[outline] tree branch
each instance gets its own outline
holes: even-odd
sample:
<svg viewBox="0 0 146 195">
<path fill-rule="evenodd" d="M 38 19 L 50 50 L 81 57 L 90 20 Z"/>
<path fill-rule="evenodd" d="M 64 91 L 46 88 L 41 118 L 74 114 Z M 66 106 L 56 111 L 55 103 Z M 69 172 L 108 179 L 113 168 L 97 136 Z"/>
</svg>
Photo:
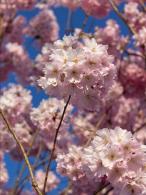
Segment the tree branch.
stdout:
<svg viewBox="0 0 146 195">
<path fill-rule="evenodd" d="M 0 108 L 0 114 L 2 117 L 2 118 L 4 121 L 8 129 L 8 130 L 12 135 L 20 149 L 24 158 L 26 164 L 28 168 L 30 174 L 32 185 L 34 189 L 38 195 L 42 195 L 42 194 L 39 188 L 38 187 L 38 186 L 35 180 L 31 166 L 26 153 L 23 146 L 17 137 L 15 133 L 11 127 L 9 123 L 2 110 Z"/>
<path fill-rule="evenodd" d="M 26 167 L 26 163 L 25 165 L 24 163 L 19 174 L 16 180 L 14 185 L 13 194 L 16 194 L 17 190 L 19 186 L 19 181 L 20 183 L 21 178 L 23 175 L 24 171 Z M 33 145 L 35 142 L 37 136 L 39 132 L 40 131 L 36 131 L 32 139 L 32 141 L 29 147 L 29 149 L 27 153 L 26 152 L 27 156 L 29 156 Z"/>
<path fill-rule="evenodd" d="M 62 115 L 58 126 L 56 130 L 55 136 L 53 144 L 53 148 L 52 148 L 48 164 L 46 172 L 46 173 L 43 189 L 43 194 L 45 195 L 45 192 L 47 181 L 50 168 L 50 167 L 52 160 L 56 145 L 57 138 L 59 131 L 60 128 L 65 114 L 67 108 L 70 100 L 71 99 L 71 95 L 69 95 L 68 99 L 65 106 L 64 107 Z"/>
<path fill-rule="evenodd" d="M 136 34 L 135 30 L 128 24 L 126 19 L 121 13 L 118 9 L 114 1 L 113 0 L 109 0 L 110 3 L 112 7 L 115 12 L 122 20 L 126 25 L 131 33 L 134 34 Z"/>
</svg>

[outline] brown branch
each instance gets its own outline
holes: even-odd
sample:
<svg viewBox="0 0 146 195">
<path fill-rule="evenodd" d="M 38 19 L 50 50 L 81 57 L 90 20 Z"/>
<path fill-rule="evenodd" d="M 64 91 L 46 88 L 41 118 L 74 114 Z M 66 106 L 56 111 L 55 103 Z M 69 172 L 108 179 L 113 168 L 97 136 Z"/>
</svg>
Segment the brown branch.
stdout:
<svg viewBox="0 0 146 195">
<path fill-rule="evenodd" d="M 19 183 L 23 174 L 26 167 L 26 164 L 23 164 L 23 165 L 17 178 L 14 185 L 13 193 L 11 194 L 15 195 L 19 186 Z M 36 131 L 30 144 L 28 152 L 27 153 L 26 152 L 27 156 L 29 156 L 33 145 L 39 132 L 40 131 Z"/>
<path fill-rule="evenodd" d="M 71 95 L 69 95 L 68 99 L 65 106 L 64 107 L 62 115 L 58 126 L 56 130 L 55 136 L 53 144 L 53 148 L 52 148 L 48 164 L 46 172 L 46 173 L 43 189 L 43 194 L 45 195 L 45 192 L 47 181 L 50 168 L 50 167 L 52 160 L 56 145 L 57 138 L 59 131 L 60 128 L 63 121 L 64 116 L 69 103 L 71 98 Z"/>
<path fill-rule="evenodd" d="M 145 59 L 145 56 L 143 54 L 130 51 L 126 50 L 124 51 L 129 55 L 137 56 L 138 57 L 142 57 L 140 58 Z"/>
<path fill-rule="evenodd" d="M 11 127 L 9 123 L 2 110 L 0 108 L 0 114 L 2 117 L 2 118 L 4 121 L 8 129 L 8 130 L 12 135 L 16 142 L 19 147 L 19 148 L 21 151 L 24 158 L 26 164 L 28 168 L 30 174 L 32 185 L 34 189 L 38 195 L 42 195 L 42 194 L 39 188 L 38 187 L 38 186 L 35 180 L 31 166 L 26 153 L 23 146 L 17 137 L 15 133 Z"/>
<path fill-rule="evenodd" d="M 84 30 L 87 24 L 89 17 L 85 12 L 85 18 L 84 19 L 81 27 L 82 31 Z"/>
<path fill-rule="evenodd" d="M 140 0 L 140 4 L 142 7 L 144 11 L 145 12 L 146 12 L 146 8 L 145 4 L 143 0 Z"/>
<path fill-rule="evenodd" d="M 36 166 L 38 162 L 39 161 L 43 146 L 42 143 L 41 143 L 37 154 L 35 160 L 34 164 L 32 165 L 32 169 L 34 172 L 37 167 Z M 29 175 L 27 175 L 22 181 L 21 179 L 21 184 L 20 182 L 17 188 L 17 192 L 16 190 L 17 193 L 15 194 L 20 194 L 23 189 L 25 185 L 25 184 L 29 178 Z M 21 187 L 19 186 L 22 185 Z M 46 162 L 48 162 L 47 160 Z"/>
<path fill-rule="evenodd" d="M 93 195 L 101 195 L 101 191 L 105 188 L 111 184 L 108 182 L 105 184 L 101 183 L 101 187 L 100 185 L 99 189 L 96 189 L 98 190 L 94 192 Z"/>
<path fill-rule="evenodd" d="M 3 18 L 1 14 L 0 17 L 0 39 L 1 39 L 3 32 L 3 27 L 2 29 L 3 25 Z"/>
<path fill-rule="evenodd" d="M 146 122 L 144 123 L 133 132 L 136 133 L 142 129 L 142 128 L 146 126 Z"/>
<path fill-rule="evenodd" d="M 110 192 L 115 188 L 111 187 L 102 195 L 108 195 L 109 193 Z"/>
<path fill-rule="evenodd" d="M 111 5 L 116 14 L 117 14 L 126 25 L 131 33 L 135 35 L 136 35 L 136 33 L 134 29 L 128 24 L 126 19 L 121 13 L 118 9 L 114 1 L 113 0 L 109 0 L 109 2 Z"/>
<path fill-rule="evenodd" d="M 42 160 L 36 164 L 32 166 L 32 169 L 35 170 L 39 168 L 39 167 L 44 165 L 48 162 L 49 158 L 48 157 Z M 21 194 L 19 193 L 23 190 L 22 189 L 24 186 L 26 182 L 29 178 L 31 176 L 27 175 L 21 180 L 21 183 L 20 181 L 19 186 L 20 190 L 18 190 L 18 194 Z"/>
</svg>

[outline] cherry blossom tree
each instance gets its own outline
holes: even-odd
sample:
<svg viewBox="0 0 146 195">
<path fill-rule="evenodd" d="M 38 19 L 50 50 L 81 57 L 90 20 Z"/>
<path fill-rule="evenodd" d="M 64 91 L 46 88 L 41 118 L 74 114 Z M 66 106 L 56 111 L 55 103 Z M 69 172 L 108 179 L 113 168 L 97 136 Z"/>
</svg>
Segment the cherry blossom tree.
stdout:
<svg viewBox="0 0 146 195">
<path fill-rule="evenodd" d="M 140 0 L 15 0 L 0 0 L 0 119 L 0 195 L 46 195 L 51 193 L 53 189 L 58 189 L 58 194 L 63 195 L 146 195 L 146 0 Z M 65 22 L 66 26 L 63 37 L 60 34 L 60 25 L 54 11 L 62 7 L 68 10 L 68 16 Z M 10 187 L 8 183 L 11 179 L 5 159 L 6 153 L 12 161 L 20 165 L 18 170 L 13 177 L 14 183 Z M 81 12 L 85 16 L 81 26 L 77 28 L 75 24 L 74 17 L 77 12 Z M 43 94 L 38 106 L 34 106 L 34 99 L 37 93 Z M 67 187 L 59 187 L 64 177 L 67 181 Z M 35 52 L 35 57 L 31 57 L 30 46 Z M 14 76 L 15 82 L 10 82 L 10 75 Z M 97 21 L 104 23 L 103 28 L 98 25 Z M 31 13 L 31 18 L 26 16 Z M 51 169 L 54 164 L 55 169 Z"/>
</svg>

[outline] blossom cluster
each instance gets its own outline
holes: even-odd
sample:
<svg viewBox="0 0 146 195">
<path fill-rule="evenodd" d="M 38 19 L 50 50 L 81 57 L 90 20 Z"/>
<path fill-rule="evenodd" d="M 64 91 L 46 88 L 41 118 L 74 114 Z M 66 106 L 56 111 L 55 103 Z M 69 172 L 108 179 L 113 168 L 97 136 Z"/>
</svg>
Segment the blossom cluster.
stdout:
<svg viewBox="0 0 146 195">
<path fill-rule="evenodd" d="M 58 165 L 58 169 L 60 173 L 69 177 L 74 187 L 73 189 L 77 190 L 79 187 L 80 193 L 85 192 L 85 194 L 92 194 L 98 191 L 99 183 L 108 184 L 112 186 L 115 194 L 122 194 L 126 195 L 133 194 L 146 194 L 146 176 L 145 172 L 146 154 L 146 147 L 137 141 L 135 137 L 129 132 L 118 127 L 113 130 L 111 129 L 102 129 L 97 131 L 96 135 L 89 145 L 85 147 L 80 147 L 70 146 L 68 154 L 58 154 L 57 159 Z M 73 190 L 72 194 L 76 193 Z"/>
<path fill-rule="evenodd" d="M 16 11 L 18 9 L 28 9 L 33 8 L 31 7 L 35 4 L 35 0 L 24 0 L 26 1 L 20 0 L 15 0 L 17 1 L 13 0 L 7 1 L 6 0 L 2 0 L 0 3 L 0 9 L 2 13 L 5 13 L 6 11 L 10 12 L 12 11 Z"/>
<path fill-rule="evenodd" d="M 89 110 L 95 110 L 99 109 L 99 105 L 102 104 L 101 97 L 105 98 L 113 83 L 116 75 L 116 68 L 113 63 L 113 57 L 107 54 L 107 46 L 102 45 L 98 44 L 94 38 L 83 37 L 81 41 L 78 40 L 78 36 L 69 36 L 63 38 L 65 39 L 56 41 L 54 44 L 45 49 L 45 54 L 49 55 L 51 61 L 45 62 L 44 76 L 39 79 L 39 84 L 48 94 L 62 98 L 66 98 L 71 95 L 71 103 L 81 108 Z"/>
<path fill-rule="evenodd" d="M 48 0 L 43 2 L 43 1 L 38 3 L 36 7 L 43 8 L 54 6 L 62 6 L 67 7 L 72 10 L 79 8 L 79 7 L 83 9 L 87 15 L 91 15 L 97 18 L 100 18 L 108 14 L 108 13 L 111 9 L 111 5 L 110 5 L 109 1 L 105 0 L 73 0 L 51 0 L 53 1 Z M 116 3 L 120 3 L 120 0 L 116 0 Z"/>
<path fill-rule="evenodd" d="M 13 84 L 8 87 L 9 88 L 4 88 L 2 92 L 2 94 L 0 98 L 0 107 L 5 113 L 6 111 L 7 116 L 12 124 L 18 122 L 18 118 L 16 117 L 22 117 L 20 116 L 24 113 L 27 113 L 31 106 L 32 96 L 30 92 L 31 91 L 26 90 L 22 85 L 17 85 Z M 15 121 L 15 118 L 17 118 L 17 121 Z"/>
<path fill-rule="evenodd" d="M 52 42 L 58 39 L 58 34 L 59 28 L 57 23 L 56 18 L 52 10 L 44 10 L 41 12 L 31 20 L 28 26 L 24 29 L 25 33 L 39 40 L 37 41 L 40 41 L 40 44 L 44 45 L 46 43 Z"/>
<path fill-rule="evenodd" d="M 39 132 L 39 135 L 43 141 L 47 148 L 48 148 L 51 150 L 57 127 L 59 123 L 62 113 L 65 103 L 63 100 L 59 100 L 55 98 L 50 98 L 47 100 L 43 100 L 39 106 L 38 108 L 32 108 L 30 115 L 31 122 L 32 122 L 34 126 L 36 126 Z M 68 108 L 67 112 L 62 125 L 60 129 L 60 132 L 58 136 L 58 140 L 56 150 L 63 150 L 67 149 L 68 144 L 70 143 L 72 139 L 70 138 L 72 137 L 67 130 L 68 128 L 69 130 L 70 122 L 70 116 L 72 109 L 73 109 L 71 105 Z"/>
<path fill-rule="evenodd" d="M 15 72 L 20 83 L 31 83 L 32 81 L 31 76 L 39 74 L 39 76 L 42 72 L 38 71 L 29 55 L 29 53 L 24 45 L 27 45 L 27 39 L 33 38 L 31 42 L 33 42 L 38 45 L 36 46 L 42 47 L 43 44 L 51 42 L 58 38 L 59 27 L 55 16 L 53 10 L 39 10 L 39 15 L 35 16 L 29 20 L 24 16 L 20 14 L 16 14 L 21 10 L 33 10 L 37 1 L 33 0 L 25 0 L 27 1 L 20 0 L 16 0 L 18 1 L 12 0 L 9 1 L 5 0 L 0 1 L 0 61 L 2 65 L 0 68 L 0 72 L 4 72 L 0 76 L 0 81 L 5 81 L 7 78 L 10 72 Z M 20 75 L 24 75 L 21 78 Z"/>
</svg>

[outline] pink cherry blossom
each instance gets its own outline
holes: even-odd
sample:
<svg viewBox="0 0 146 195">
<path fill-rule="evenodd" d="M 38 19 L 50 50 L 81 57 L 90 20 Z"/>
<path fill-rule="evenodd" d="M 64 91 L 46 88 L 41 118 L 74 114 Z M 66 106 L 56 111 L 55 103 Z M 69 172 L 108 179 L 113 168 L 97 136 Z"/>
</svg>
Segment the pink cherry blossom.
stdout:
<svg viewBox="0 0 146 195">
<path fill-rule="evenodd" d="M 46 146 L 50 149 L 52 147 L 53 141 L 56 131 L 58 125 L 63 111 L 64 105 L 65 104 L 63 100 L 59 100 L 55 98 L 49 98 L 49 100 L 46 100 L 42 101 L 38 108 L 33 108 L 31 112 L 30 113 L 30 118 L 32 122 L 37 128 L 39 131 L 39 135 L 43 141 Z M 69 128 L 70 120 L 70 115 L 72 110 L 72 106 L 69 106 L 61 128 L 60 132 L 58 136 L 57 149 L 60 150 L 65 150 L 65 149 L 70 142 L 72 137 L 67 130 Z"/>
<path fill-rule="evenodd" d="M 42 11 L 30 21 L 28 26 L 24 30 L 24 32 L 30 36 L 34 37 L 38 42 L 38 43 L 42 45 L 47 42 L 51 42 L 55 41 L 58 37 L 58 35 L 59 27 L 57 23 L 56 18 L 52 10 L 44 10 Z"/>
<path fill-rule="evenodd" d="M 53 95 L 59 94 L 58 95 L 59 98 L 65 98 L 71 95 L 71 101 L 73 104 L 85 109 L 90 110 L 99 109 L 99 103 L 101 103 L 101 97 L 106 98 L 106 94 L 111 87 L 114 81 L 115 77 L 116 69 L 112 62 L 113 58 L 107 53 L 107 47 L 103 45 L 98 45 L 95 39 L 83 38 L 83 43 L 78 42 L 76 37 L 65 37 L 64 40 L 55 42 L 54 45 L 50 46 L 48 53 L 50 57 L 51 62 L 45 62 L 46 64 L 44 71 L 44 76 L 39 79 L 39 85 L 44 89 L 45 89 L 48 94 Z M 76 41 L 76 48 L 73 47 L 75 43 Z M 103 52 L 106 57 L 107 58 L 103 57 Z M 92 77 L 92 82 L 90 78 L 90 77 Z M 65 88 L 65 91 L 61 90 Z M 79 99 L 82 98 L 82 101 Z M 94 106 L 97 104 L 97 107 Z M 62 45 L 64 48 L 63 50 Z"/>
<path fill-rule="evenodd" d="M 5 112 L 6 112 L 7 117 L 9 117 L 11 121 L 12 122 L 15 117 L 18 123 L 18 118 L 16 117 L 21 117 L 21 114 L 24 113 L 28 112 L 31 106 L 31 103 L 32 97 L 30 93 L 31 92 L 27 90 L 20 85 L 11 84 L 8 89 L 3 89 L 3 93 L 0 98 L 0 108 Z"/>
<path fill-rule="evenodd" d="M 1 83 L 0 98 L 0 195 L 20 194 L 25 195 L 41 195 L 43 191 L 45 176 L 48 180 L 44 194 L 54 190 L 63 195 L 91 195 L 95 194 L 124 195 L 146 195 L 146 0 L 64 0 L 0 0 L 0 79 Z M 14 167 L 15 174 L 11 175 L 8 162 L 9 159 L 20 165 L 24 160 L 23 156 L 30 162 L 29 171 L 32 167 L 32 174 L 28 173 L 26 165 L 22 165 L 17 172 Z M 64 190 L 61 183 L 63 176 L 67 182 Z M 41 193 L 36 192 L 37 184 Z M 50 172 L 46 175 L 46 166 Z M 27 188 L 32 182 L 32 188 Z M 14 79 L 15 83 L 10 84 Z"/>
<path fill-rule="evenodd" d="M 102 129 L 97 131 L 97 134 L 91 142 L 89 146 L 81 147 L 78 148 L 74 146 L 71 146 L 67 154 L 58 154 L 57 159 L 58 165 L 58 171 L 65 175 L 69 176 L 73 183 L 73 185 L 77 185 L 76 181 L 78 181 L 78 185 L 80 185 L 80 180 L 83 176 L 84 180 L 84 184 L 90 181 L 94 187 L 92 187 L 93 193 L 98 186 L 95 187 L 94 181 L 100 182 L 102 177 L 105 175 L 114 188 L 115 195 L 122 192 L 129 193 L 125 190 L 132 189 L 139 194 L 143 194 L 145 189 L 146 182 L 144 178 L 143 180 L 144 175 L 138 176 L 139 171 L 141 171 L 146 161 L 145 148 L 146 147 L 139 143 L 138 142 L 135 137 L 129 132 L 118 127 L 113 130 L 111 129 Z M 125 150 L 127 146 L 129 154 L 125 156 Z M 104 144 L 101 146 L 102 141 Z M 133 145 L 130 147 L 131 143 Z"/>
</svg>

